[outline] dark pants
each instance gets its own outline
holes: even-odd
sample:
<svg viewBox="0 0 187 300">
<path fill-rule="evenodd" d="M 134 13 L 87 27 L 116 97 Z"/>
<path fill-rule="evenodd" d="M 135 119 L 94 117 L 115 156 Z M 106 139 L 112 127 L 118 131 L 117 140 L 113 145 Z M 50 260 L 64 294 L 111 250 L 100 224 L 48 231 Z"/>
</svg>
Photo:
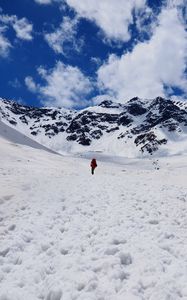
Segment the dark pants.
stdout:
<svg viewBox="0 0 187 300">
<path fill-rule="evenodd" d="M 92 176 L 94 173 L 95 168 L 93 166 L 91 169 Z"/>
</svg>

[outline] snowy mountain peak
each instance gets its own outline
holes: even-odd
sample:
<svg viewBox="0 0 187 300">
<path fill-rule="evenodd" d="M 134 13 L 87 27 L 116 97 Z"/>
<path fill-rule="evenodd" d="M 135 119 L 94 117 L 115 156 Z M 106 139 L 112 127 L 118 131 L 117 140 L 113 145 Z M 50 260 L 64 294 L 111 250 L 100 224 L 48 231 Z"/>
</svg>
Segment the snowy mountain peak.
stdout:
<svg viewBox="0 0 187 300">
<path fill-rule="evenodd" d="M 187 113 L 186 104 L 179 101 L 173 101 L 158 97 L 154 99 L 141 99 L 135 96 L 125 104 L 115 103 L 110 100 L 106 100 L 95 106 L 78 111 L 74 111 L 61 108 L 36 108 L 22 105 L 12 101 L 1 99 L 0 104 L 0 115 L 3 122 L 10 126 L 15 128 L 22 133 L 34 139 L 38 142 L 56 151 L 78 153 L 92 151 L 102 152 L 106 154 L 112 154 L 130 157 L 135 157 L 149 154 L 164 155 L 168 155 L 187 151 Z"/>
<path fill-rule="evenodd" d="M 107 108 L 118 108 L 122 106 L 120 103 L 117 103 L 110 100 L 104 100 L 106 101 L 102 101 L 99 105 L 99 106 Z"/>
</svg>

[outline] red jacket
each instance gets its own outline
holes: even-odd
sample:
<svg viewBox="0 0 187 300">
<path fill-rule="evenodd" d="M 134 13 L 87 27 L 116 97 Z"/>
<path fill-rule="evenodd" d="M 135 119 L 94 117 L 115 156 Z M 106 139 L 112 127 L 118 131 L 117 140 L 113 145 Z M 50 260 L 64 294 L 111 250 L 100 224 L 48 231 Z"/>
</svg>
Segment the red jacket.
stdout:
<svg viewBox="0 0 187 300">
<path fill-rule="evenodd" d="M 93 168 L 96 168 L 97 166 L 96 159 L 92 159 L 90 166 Z"/>
</svg>

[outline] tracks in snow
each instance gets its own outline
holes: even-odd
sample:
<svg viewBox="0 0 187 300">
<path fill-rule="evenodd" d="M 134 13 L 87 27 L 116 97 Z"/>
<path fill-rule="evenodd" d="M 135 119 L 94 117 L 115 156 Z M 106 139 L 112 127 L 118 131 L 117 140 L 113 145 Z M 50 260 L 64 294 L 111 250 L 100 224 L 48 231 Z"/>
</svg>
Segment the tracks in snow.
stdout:
<svg viewBox="0 0 187 300">
<path fill-rule="evenodd" d="M 164 171 L 142 170 L 128 169 L 124 171 L 120 166 L 108 165 L 106 170 L 98 169 L 94 177 L 85 171 L 87 167 L 85 162 L 76 160 L 69 164 L 59 158 L 55 158 L 50 168 L 47 161 L 42 162 L 40 167 L 33 166 L 25 172 L 27 166 L 23 166 L 20 162 L 16 162 L 9 166 L 7 175 L 1 176 L 4 185 L 14 183 L 11 193 L 4 188 L 1 192 L 0 201 L 0 234 L 1 242 L 0 257 L 0 300 L 10 300 L 14 296 L 19 300 L 25 299 L 66 300 L 89 300 L 139 299 L 148 300 L 167 299 L 185 299 L 187 292 L 185 288 L 185 281 L 187 260 L 185 256 L 186 228 L 186 209 L 187 190 L 183 187 L 178 188 L 166 175 Z"/>
</svg>

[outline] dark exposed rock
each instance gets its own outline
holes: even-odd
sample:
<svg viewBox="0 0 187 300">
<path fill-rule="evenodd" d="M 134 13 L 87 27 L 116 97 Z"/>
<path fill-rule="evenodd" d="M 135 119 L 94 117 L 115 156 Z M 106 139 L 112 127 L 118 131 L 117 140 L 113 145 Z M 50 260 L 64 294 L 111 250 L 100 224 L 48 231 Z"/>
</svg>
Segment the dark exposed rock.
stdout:
<svg viewBox="0 0 187 300">
<path fill-rule="evenodd" d="M 105 130 L 109 127 L 105 125 L 100 125 L 100 123 L 97 127 L 102 130 Z"/>
<path fill-rule="evenodd" d="M 17 122 L 13 120 L 9 120 L 9 123 L 13 125 L 17 125 Z"/>
<path fill-rule="evenodd" d="M 31 131 L 31 134 L 35 136 L 39 133 L 36 131 Z"/>
<path fill-rule="evenodd" d="M 56 135 L 55 134 L 54 132 L 53 132 L 47 132 L 44 134 L 50 138 Z"/>
<path fill-rule="evenodd" d="M 160 139 L 162 140 L 157 139 L 157 136 L 152 132 L 147 132 L 149 133 L 142 134 L 138 136 L 137 137 L 134 142 L 135 142 L 136 146 L 143 144 L 142 148 L 141 146 L 141 151 L 143 152 L 147 151 L 150 154 L 158 150 L 159 145 L 166 144 L 167 142 L 167 140 L 165 139 Z"/>
<path fill-rule="evenodd" d="M 76 131 L 81 129 L 81 122 L 80 124 L 79 120 L 73 120 L 70 125 L 67 129 L 66 132 L 68 133 L 72 133 L 76 132 Z"/>
<path fill-rule="evenodd" d="M 120 103 L 116 103 L 111 101 L 112 100 L 104 100 L 106 101 L 102 101 L 99 105 L 99 106 L 107 108 L 118 108 L 122 106 Z"/>
<path fill-rule="evenodd" d="M 90 133 L 91 136 L 95 139 L 100 139 L 100 138 L 103 134 L 101 130 L 97 129 L 99 130 L 95 130 Z"/>
<path fill-rule="evenodd" d="M 143 146 L 141 147 L 141 151 L 144 153 L 146 151 L 150 154 L 152 155 L 153 153 L 154 152 L 158 150 L 159 149 L 159 145 L 164 144 L 168 143 L 167 142 L 167 141 L 168 140 L 164 139 L 159 141 L 158 140 L 154 140 L 149 143 L 147 143 Z"/>
<path fill-rule="evenodd" d="M 121 139 L 125 137 L 127 134 L 125 133 L 121 133 L 117 138 L 117 139 Z"/>
<path fill-rule="evenodd" d="M 57 111 L 54 111 L 51 116 L 52 119 L 55 120 L 58 113 Z"/>
<path fill-rule="evenodd" d="M 58 127 L 63 126 L 65 127 L 69 125 L 68 124 L 64 122 L 60 122 L 62 121 L 54 123 L 57 125 L 55 126 L 60 126 Z"/>
<path fill-rule="evenodd" d="M 124 126 L 129 125 L 132 121 L 132 120 L 128 115 L 124 114 L 120 114 L 119 118 L 117 122 L 118 125 L 123 125 Z"/>
<path fill-rule="evenodd" d="M 58 132 L 65 132 L 65 131 L 64 127 L 60 127 L 58 130 L 60 131 Z"/>
<path fill-rule="evenodd" d="M 134 142 L 135 142 L 136 145 L 143 144 L 141 143 L 145 144 L 148 140 L 150 142 L 156 139 L 156 135 L 152 132 L 147 132 L 149 133 L 142 134 L 138 136 L 137 137 Z"/>
<path fill-rule="evenodd" d="M 135 127 L 131 129 L 131 133 L 135 135 L 137 134 L 141 134 L 139 133 L 143 132 L 149 131 L 150 128 L 151 130 L 151 126 L 146 124 L 142 124 L 140 125 Z"/>
<path fill-rule="evenodd" d="M 102 101 L 99 105 L 99 106 L 109 108 L 110 106 L 113 102 L 110 100 L 104 100 L 106 101 Z"/>
<path fill-rule="evenodd" d="M 139 103 L 140 99 L 139 97 L 135 97 L 131 98 L 128 102 L 128 103 L 137 102 L 138 101 Z"/>
<path fill-rule="evenodd" d="M 67 136 L 66 140 L 67 139 L 69 141 L 75 141 L 77 139 L 77 135 L 75 134 L 74 134 Z"/>
<path fill-rule="evenodd" d="M 24 123 L 28 125 L 28 122 L 25 116 L 23 115 L 18 118 Z"/>
<path fill-rule="evenodd" d="M 169 131 L 172 132 L 170 131 L 175 131 L 179 130 L 179 126 L 178 123 L 173 120 L 168 120 L 163 123 L 164 127 L 168 128 L 168 132 Z"/>
<path fill-rule="evenodd" d="M 112 127 L 112 128 L 106 130 L 107 133 L 113 132 L 120 129 L 119 128 L 117 125 L 116 127 Z"/>
<path fill-rule="evenodd" d="M 98 114 L 98 116 L 101 122 L 105 122 L 112 123 L 116 122 L 118 119 L 118 114 Z"/>
<path fill-rule="evenodd" d="M 57 126 L 53 125 L 52 127 L 51 125 L 51 130 L 53 130 L 55 134 L 58 134 L 59 130 Z"/>
<path fill-rule="evenodd" d="M 78 138 L 77 142 L 82 145 L 85 146 L 89 146 L 91 143 L 91 139 L 87 136 L 84 134 L 83 134 Z"/>
<path fill-rule="evenodd" d="M 146 113 L 147 110 L 139 104 L 137 103 L 133 103 L 131 104 L 127 107 L 127 111 L 131 114 L 135 116 L 138 116 L 143 114 Z"/>
</svg>

